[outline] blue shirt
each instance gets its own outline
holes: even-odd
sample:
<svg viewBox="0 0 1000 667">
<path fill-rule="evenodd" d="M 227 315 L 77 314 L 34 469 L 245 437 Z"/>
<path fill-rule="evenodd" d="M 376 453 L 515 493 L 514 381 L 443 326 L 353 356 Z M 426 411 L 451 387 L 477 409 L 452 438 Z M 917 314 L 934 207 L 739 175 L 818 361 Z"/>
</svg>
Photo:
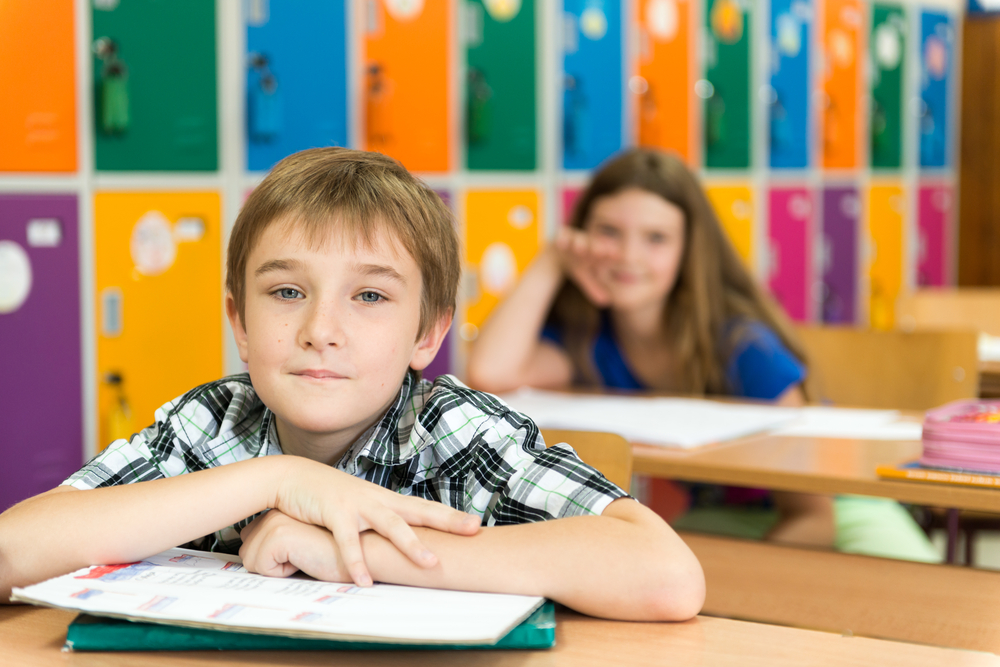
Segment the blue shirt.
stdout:
<svg viewBox="0 0 1000 667">
<path fill-rule="evenodd" d="M 806 369 L 770 328 L 758 322 L 753 322 L 744 326 L 743 335 L 732 352 L 726 368 L 731 395 L 740 397 L 767 400 L 774 400 L 791 387 L 804 382 Z M 602 313 L 600 329 L 594 343 L 593 362 L 605 387 L 623 389 L 642 390 L 649 389 L 637 379 L 628 366 L 614 337 L 613 328 L 607 313 Z M 563 342 L 562 330 L 548 325 L 542 332 L 542 337 L 562 346 Z"/>
</svg>

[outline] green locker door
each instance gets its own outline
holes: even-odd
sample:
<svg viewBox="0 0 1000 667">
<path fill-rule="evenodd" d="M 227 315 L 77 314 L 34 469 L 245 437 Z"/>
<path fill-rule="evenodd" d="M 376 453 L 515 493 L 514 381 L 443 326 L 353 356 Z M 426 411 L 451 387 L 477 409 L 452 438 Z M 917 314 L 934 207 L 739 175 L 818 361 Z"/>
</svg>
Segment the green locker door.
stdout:
<svg viewBox="0 0 1000 667">
<path fill-rule="evenodd" d="M 750 164 L 750 63 L 752 18 L 748 0 L 709 0 L 707 4 L 704 47 L 705 61 L 705 83 L 699 83 L 695 92 L 704 100 L 704 144 L 705 166 L 709 168 L 748 168 Z"/>
<path fill-rule="evenodd" d="M 871 135 L 871 168 L 899 169 L 901 165 L 901 118 L 903 69 L 907 54 L 905 39 L 907 25 L 902 7 L 892 5 L 874 4 L 872 10 L 871 57 L 872 66 L 870 131 Z"/>
<path fill-rule="evenodd" d="M 95 156 L 97 170 L 212 171 L 217 169 L 217 106 L 216 97 L 215 2 L 208 0 L 129 0 L 125 2 L 94 2 L 92 6 L 95 134 Z"/>
<path fill-rule="evenodd" d="M 465 83 L 467 166 L 473 170 L 532 170 L 536 168 L 536 137 L 535 104 L 536 99 L 535 6 L 534 0 L 515 2 L 508 0 L 464 0 L 465 34 L 467 49 L 467 75 Z"/>
</svg>

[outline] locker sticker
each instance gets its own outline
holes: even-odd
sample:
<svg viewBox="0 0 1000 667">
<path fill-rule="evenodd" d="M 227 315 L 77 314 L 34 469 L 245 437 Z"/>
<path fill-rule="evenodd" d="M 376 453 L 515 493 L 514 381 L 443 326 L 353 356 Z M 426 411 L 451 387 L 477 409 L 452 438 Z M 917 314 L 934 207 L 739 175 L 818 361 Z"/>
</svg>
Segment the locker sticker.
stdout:
<svg viewBox="0 0 1000 667">
<path fill-rule="evenodd" d="M 42 247 L 51 248 L 58 247 L 61 243 L 63 234 L 61 222 L 57 219 L 51 218 L 30 219 L 27 224 L 27 242 L 29 247 Z"/>
<path fill-rule="evenodd" d="M 386 8 L 391 16 L 397 20 L 402 21 L 408 21 L 417 18 L 423 10 L 424 4 L 424 0 L 384 0 Z"/>
<path fill-rule="evenodd" d="M 517 262 L 513 251 L 509 245 L 501 242 L 496 242 L 489 245 L 483 253 L 480 268 L 480 283 L 484 291 L 496 297 L 502 297 L 515 282 L 517 275 Z"/>
<path fill-rule="evenodd" d="M 522 4 L 521 0 L 483 0 L 483 3 L 492 18 L 499 22 L 506 22 L 512 20 L 519 12 Z"/>
<path fill-rule="evenodd" d="M 646 26 L 651 36 L 658 41 L 667 42 L 671 41 L 677 36 L 680 20 L 676 0 L 651 0 L 646 6 Z"/>
<path fill-rule="evenodd" d="M 534 216 L 530 208 L 523 205 L 518 205 L 511 208 L 508 214 L 508 222 L 517 229 L 525 229 L 533 222 Z"/>
<path fill-rule="evenodd" d="M 143 215 L 135 225 L 132 232 L 130 243 L 130 250 L 134 265 L 141 274 L 148 276 L 154 276 L 162 274 L 172 266 L 176 257 L 176 250 L 172 228 L 169 221 L 160 211 L 149 211 Z"/>
<path fill-rule="evenodd" d="M 0 240 L 0 314 L 12 313 L 21 307 L 30 293 L 32 282 L 31 262 L 25 250 L 16 242 L 8 240 Z"/>
</svg>

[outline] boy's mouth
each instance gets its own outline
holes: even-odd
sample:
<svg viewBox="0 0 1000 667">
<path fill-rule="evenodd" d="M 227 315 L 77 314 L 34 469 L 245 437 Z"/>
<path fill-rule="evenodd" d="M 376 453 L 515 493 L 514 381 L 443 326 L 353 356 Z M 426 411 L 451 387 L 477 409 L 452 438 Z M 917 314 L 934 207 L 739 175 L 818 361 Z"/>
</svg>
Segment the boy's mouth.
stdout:
<svg viewBox="0 0 1000 667">
<path fill-rule="evenodd" d="M 335 372 L 321 369 L 307 369 L 298 371 L 291 374 L 314 379 L 322 380 L 345 379 L 345 376 Z"/>
</svg>

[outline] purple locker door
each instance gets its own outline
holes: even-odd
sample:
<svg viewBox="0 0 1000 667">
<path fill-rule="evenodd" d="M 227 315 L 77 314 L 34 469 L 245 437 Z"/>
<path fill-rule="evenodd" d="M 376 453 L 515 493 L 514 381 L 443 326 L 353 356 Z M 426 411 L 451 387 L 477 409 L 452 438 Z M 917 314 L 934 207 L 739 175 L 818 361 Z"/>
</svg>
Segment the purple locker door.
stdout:
<svg viewBox="0 0 1000 667">
<path fill-rule="evenodd" d="M 81 386 L 80 296 L 78 262 L 77 199 L 71 195 L 4 195 L 0 197 L 0 370 L 0 419 L 4 432 L 0 442 L 0 510 L 28 497 L 52 488 L 81 466 L 83 456 Z"/>
<path fill-rule="evenodd" d="M 454 323 L 446 335 L 434 360 L 423 370 L 422 377 L 433 381 L 438 375 L 454 373 L 453 354 L 453 339 Z M 453 210 L 453 201 L 450 191 L 439 189 L 434 190 L 446 205 Z"/>
<path fill-rule="evenodd" d="M 772 188 L 769 197 L 769 223 L 770 257 L 769 286 L 772 293 L 784 308 L 790 317 L 797 321 L 807 321 L 810 316 L 809 300 L 810 288 L 810 232 L 813 209 L 812 195 L 807 188 L 796 187 L 792 188 Z"/>
<path fill-rule="evenodd" d="M 822 225 L 823 241 L 823 276 L 822 319 L 824 323 L 853 324 L 856 318 L 857 280 L 857 228 L 860 211 L 860 200 L 858 191 L 854 186 L 826 188 L 823 193 Z"/>
<path fill-rule="evenodd" d="M 953 199 L 951 186 L 943 184 L 921 186 L 919 190 L 918 214 L 919 239 L 918 244 L 917 281 L 918 286 L 944 286 L 947 279 L 947 231 L 952 215 Z"/>
</svg>

